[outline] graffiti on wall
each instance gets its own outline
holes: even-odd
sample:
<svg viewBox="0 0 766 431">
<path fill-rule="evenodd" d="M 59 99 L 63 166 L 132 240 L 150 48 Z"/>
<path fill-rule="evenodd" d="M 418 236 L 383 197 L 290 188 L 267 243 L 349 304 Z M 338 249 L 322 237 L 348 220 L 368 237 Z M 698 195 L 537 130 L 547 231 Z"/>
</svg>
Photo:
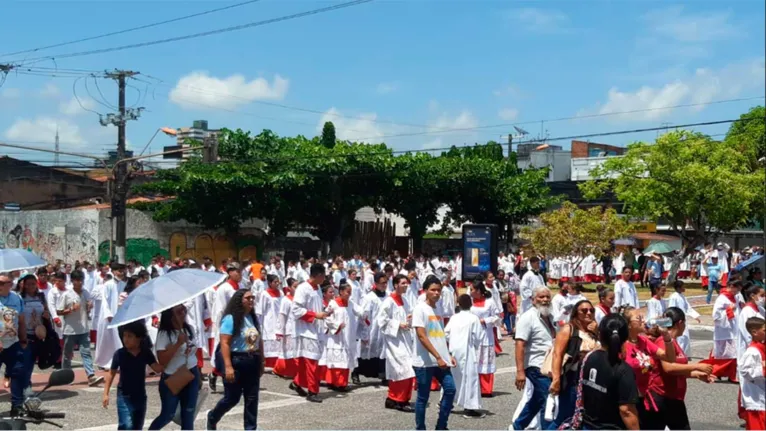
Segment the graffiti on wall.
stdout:
<svg viewBox="0 0 766 431">
<path fill-rule="evenodd" d="M 168 249 L 162 248 L 157 240 L 146 238 L 128 238 L 126 246 L 126 258 L 138 260 L 142 265 L 148 265 L 153 257 L 160 255 L 171 259 L 182 258 L 189 258 L 201 262 L 204 257 L 209 257 L 218 265 L 224 259 L 234 256 L 240 260 L 244 260 L 257 257 L 262 253 L 262 240 L 255 236 L 249 235 L 239 236 L 234 240 L 223 234 L 202 233 L 194 237 L 183 232 L 174 232 L 168 240 Z M 98 249 L 99 261 L 103 263 L 108 262 L 110 257 L 108 240 L 100 244 Z"/>
<path fill-rule="evenodd" d="M 91 220 L 85 220 L 63 226 L 55 226 L 43 219 L 38 222 L 28 223 L 14 223 L 4 218 L 0 226 L 0 248 L 21 248 L 32 252 L 50 262 L 60 259 L 69 262 L 89 260 L 94 260 L 97 256 L 97 223 Z"/>
</svg>

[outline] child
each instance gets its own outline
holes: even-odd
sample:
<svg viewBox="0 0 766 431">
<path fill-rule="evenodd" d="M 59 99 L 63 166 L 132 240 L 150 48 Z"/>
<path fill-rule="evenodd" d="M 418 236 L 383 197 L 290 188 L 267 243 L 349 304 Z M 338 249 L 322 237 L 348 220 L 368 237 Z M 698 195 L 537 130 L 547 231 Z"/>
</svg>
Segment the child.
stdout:
<svg viewBox="0 0 766 431">
<path fill-rule="evenodd" d="M 349 301 L 352 290 L 346 279 L 340 279 L 338 286 L 338 297 L 331 301 L 327 308 L 332 314 L 326 321 L 328 332 L 326 349 L 327 371 L 326 380 L 330 389 L 340 392 L 348 392 L 349 374 L 355 367 L 357 361 L 356 352 L 356 336 L 357 320 L 361 314 L 361 310 Z"/>
<path fill-rule="evenodd" d="M 110 372 L 106 379 L 103 397 L 103 407 L 107 408 L 109 404 L 109 394 L 113 380 L 119 369 L 120 375 L 117 392 L 118 430 L 142 430 L 145 418 L 147 405 L 147 398 L 145 384 L 147 365 L 156 373 L 161 373 L 164 367 L 158 363 L 147 342 L 147 329 L 144 321 L 140 320 L 119 327 L 119 332 L 124 346 L 117 350 L 112 359 Z"/>
<path fill-rule="evenodd" d="M 740 386 L 742 395 L 742 404 L 745 410 L 746 430 L 766 430 L 766 321 L 760 317 L 751 317 L 746 322 L 746 328 L 753 340 L 739 360 Z"/>
<path fill-rule="evenodd" d="M 464 408 L 464 418 L 480 418 L 485 417 L 486 413 L 482 412 L 480 383 L 478 369 L 478 354 L 485 329 L 481 325 L 479 317 L 471 313 L 472 301 L 470 295 L 464 294 L 458 298 L 460 312 L 446 325 L 445 330 L 450 354 L 455 358 L 457 364 L 453 371 L 457 396 L 454 403 Z"/>
<path fill-rule="evenodd" d="M 79 350 L 88 379 L 89 386 L 94 386 L 103 381 L 103 377 L 94 375 L 93 360 L 91 355 L 88 314 L 92 306 L 90 295 L 87 291 L 83 289 L 84 275 L 79 271 L 75 271 L 69 276 L 72 283 L 72 289 L 63 291 L 56 301 L 57 315 L 63 320 L 62 331 L 64 338 L 64 345 L 63 368 L 71 370 L 71 362 L 75 345 L 80 345 Z M 60 273 L 57 277 L 57 282 L 61 282 L 63 278 Z"/>
</svg>

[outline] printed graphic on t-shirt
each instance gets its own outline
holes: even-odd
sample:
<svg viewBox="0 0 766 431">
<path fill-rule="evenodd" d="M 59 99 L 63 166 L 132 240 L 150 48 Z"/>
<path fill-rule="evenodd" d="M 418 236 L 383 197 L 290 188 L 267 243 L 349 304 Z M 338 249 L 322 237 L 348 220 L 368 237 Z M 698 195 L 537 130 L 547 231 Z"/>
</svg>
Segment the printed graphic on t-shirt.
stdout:
<svg viewBox="0 0 766 431">
<path fill-rule="evenodd" d="M 17 326 L 18 324 L 17 312 L 13 309 L 8 307 L 3 307 L 1 313 L 2 311 L 2 327 L 0 330 L 0 338 L 14 338 L 18 336 Z"/>
<path fill-rule="evenodd" d="M 426 330 L 428 338 L 444 338 L 445 336 L 441 323 L 441 319 L 438 316 L 432 315 L 428 317 L 428 321 L 426 325 Z"/>
<path fill-rule="evenodd" d="M 258 331 L 254 326 L 245 330 L 244 334 L 244 338 L 246 346 L 248 352 L 254 351 L 258 349 L 258 341 L 260 335 Z"/>
</svg>

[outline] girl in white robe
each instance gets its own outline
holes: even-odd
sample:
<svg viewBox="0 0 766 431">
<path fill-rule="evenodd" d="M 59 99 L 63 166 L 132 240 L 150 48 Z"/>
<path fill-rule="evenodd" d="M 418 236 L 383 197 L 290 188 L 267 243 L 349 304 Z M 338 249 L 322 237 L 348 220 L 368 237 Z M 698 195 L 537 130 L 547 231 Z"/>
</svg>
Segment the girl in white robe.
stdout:
<svg viewBox="0 0 766 431">
<path fill-rule="evenodd" d="M 646 303 L 647 310 L 646 315 L 647 322 L 653 319 L 663 317 L 665 312 L 667 309 L 667 304 L 664 298 L 666 291 L 665 285 L 661 285 L 655 288 L 652 288 L 652 297 Z"/>
<path fill-rule="evenodd" d="M 327 373 L 326 380 L 330 389 L 342 392 L 348 391 L 350 369 L 355 369 L 357 364 L 356 347 L 356 329 L 357 321 L 361 313 L 361 308 L 357 308 L 353 303 L 349 301 L 353 288 L 342 278 L 338 285 L 338 296 L 329 303 L 328 308 L 332 315 L 326 320 L 328 332 L 326 351 L 326 357 Z"/>
<path fill-rule="evenodd" d="M 602 285 L 599 285 L 598 290 L 599 304 L 595 308 L 595 319 L 597 324 L 601 322 L 602 319 L 613 312 L 613 308 L 615 304 L 615 294 L 613 290 Z"/>
<path fill-rule="evenodd" d="M 282 342 L 277 338 L 280 311 L 282 299 L 280 279 L 275 275 L 267 275 L 268 288 L 261 292 L 259 300 L 256 306 L 256 314 L 260 323 L 261 333 L 264 348 L 263 355 L 265 367 L 270 368 L 274 368 L 282 350 Z"/>
<path fill-rule="evenodd" d="M 759 317 L 764 318 L 764 289 L 757 285 L 753 284 L 748 284 L 742 292 L 742 294 L 745 304 L 740 311 L 736 319 L 737 323 L 737 357 L 741 358 L 745 351 L 751 343 L 752 338 L 746 328 L 746 323 L 749 318 L 754 317 Z"/>
<path fill-rule="evenodd" d="M 735 297 L 738 292 L 738 287 L 735 282 L 732 285 L 722 289 L 714 304 L 712 314 L 714 321 L 714 325 L 712 358 L 716 366 L 713 374 L 720 378 L 726 377 L 733 382 L 738 382 L 736 368 L 737 350 L 736 343 L 737 323 L 736 319 L 738 306 Z"/>
<path fill-rule="evenodd" d="M 480 417 L 483 415 L 476 410 L 482 410 L 480 385 L 478 370 L 478 354 L 481 344 L 481 340 L 486 337 L 486 331 L 482 326 L 478 317 L 470 311 L 472 306 L 471 298 L 467 295 L 462 295 L 459 299 L 461 311 L 452 318 L 445 328 L 445 334 L 447 338 L 450 353 L 455 359 L 457 365 L 452 374 L 455 381 L 456 391 L 455 403 L 465 409 L 464 417 Z"/>
<path fill-rule="evenodd" d="M 670 297 L 668 303 L 668 307 L 676 307 L 682 310 L 688 318 L 696 319 L 699 324 L 699 314 L 689 303 L 684 294 L 685 290 L 684 282 L 676 280 L 674 284 L 675 292 Z M 684 331 L 684 333 L 675 339 L 684 352 L 687 358 L 690 354 L 691 341 L 687 324 Z"/>
<path fill-rule="evenodd" d="M 326 349 L 328 337 L 327 319 L 322 319 L 317 322 L 319 328 L 318 335 L 319 347 L 321 354 L 318 363 L 317 373 L 319 377 L 319 381 L 326 383 L 327 371 L 327 354 Z M 335 289 L 328 277 L 321 286 L 323 297 L 323 310 L 327 313 L 330 302 L 335 298 Z"/>
<path fill-rule="evenodd" d="M 412 310 L 412 306 L 404 295 L 409 284 L 406 276 L 398 275 L 392 279 L 396 290 L 383 301 L 377 313 L 376 319 L 383 335 L 386 361 L 386 377 L 389 381 L 389 387 L 388 396 L 385 404 L 387 408 L 393 408 L 403 411 L 413 411 L 409 404 L 413 391 L 415 376 L 412 361 L 412 351 L 414 346 L 413 332 L 410 326 Z"/>
<path fill-rule="evenodd" d="M 481 391 L 481 396 L 486 397 L 491 397 L 493 392 L 494 384 L 494 374 L 496 370 L 496 359 L 494 329 L 500 320 L 499 316 L 500 310 L 498 310 L 495 303 L 492 299 L 491 292 L 487 289 L 485 284 L 477 280 L 473 283 L 470 294 L 473 301 L 473 304 L 470 311 L 479 318 L 484 331 L 480 341 L 480 345 L 478 357 L 478 368 Z"/>
<path fill-rule="evenodd" d="M 292 279 L 287 280 L 288 285 L 285 289 L 285 294 L 281 300 L 277 324 L 277 339 L 281 341 L 281 350 L 276 363 L 273 369 L 273 373 L 280 377 L 292 380 L 297 373 L 297 362 L 295 358 L 296 341 L 295 320 L 291 312 L 293 297 L 293 293 L 299 282 Z"/>
</svg>

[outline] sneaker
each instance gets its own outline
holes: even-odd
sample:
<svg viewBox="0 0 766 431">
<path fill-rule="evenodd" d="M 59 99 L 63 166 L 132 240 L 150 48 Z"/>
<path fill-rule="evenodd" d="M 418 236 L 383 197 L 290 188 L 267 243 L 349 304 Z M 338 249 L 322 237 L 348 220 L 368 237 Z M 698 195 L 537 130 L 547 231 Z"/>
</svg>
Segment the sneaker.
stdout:
<svg viewBox="0 0 766 431">
<path fill-rule="evenodd" d="M 386 409 L 396 409 L 397 407 L 397 402 L 394 401 L 389 398 L 386 398 L 385 403 L 384 405 Z"/>
<path fill-rule="evenodd" d="M 22 406 L 12 406 L 11 410 L 9 414 L 10 417 L 14 418 L 23 416 L 24 412 L 24 410 Z"/>
<path fill-rule="evenodd" d="M 297 385 L 293 382 L 291 382 L 288 388 L 294 391 L 300 396 L 304 397 L 308 395 L 308 394 L 304 389 Z"/>
<path fill-rule="evenodd" d="M 409 413 L 414 412 L 414 410 L 409 403 L 399 403 L 396 409 L 402 412 Z"/>
<path fill-rule="evenodd" d="M 469 419 L 477 419 L 486 417 L 486 413 L 482 411 L 472 410 L 465 410 L 463 416 L 464 418 Z"/>
<path fill-rule="evenodd" d="M 93 375 L 88 377 L 88 386 L 95 386 L 102 382 L 105 378 L 102 376 L 97 376 Z"/>
<path fill-rule="evenodd" d="M 332 390 L 337 392 L 346 393 L 350 391 L 350 389 L 348 386 L 342 387 L 332 386 L 334 387 L 331 387 Z"/>
<path fill-rule="evenodd" d="M 210 389 L 212 392 L 216 392 L 217 388 L 217 377 L 215 374 L 211 373 L 208 376 L 208 385 Z"/>
<path fill-rule="evenodd" d="M 352 379 L 352 383 L 356 385 L 361 385 L 361 381 L 360 380 L 359 375 L 353 375 L 353 373 L 351 377 Z"/>
<path fill-rule="evenodd" d="M 206 430 L 216 430 L 217 428 L 217 424 L 213 422 L 211 416 L 212 410 L 208 410 L 207 414 L 206 415 Z"/>
<path fill-rule="evenodd" d="M 309 393 L 306 397 L 306 400 L 310 402 L 317 403 L 322 403 L 322 398 L 321 400 L 318 396 L 318 394 Z"/>
</svg>

